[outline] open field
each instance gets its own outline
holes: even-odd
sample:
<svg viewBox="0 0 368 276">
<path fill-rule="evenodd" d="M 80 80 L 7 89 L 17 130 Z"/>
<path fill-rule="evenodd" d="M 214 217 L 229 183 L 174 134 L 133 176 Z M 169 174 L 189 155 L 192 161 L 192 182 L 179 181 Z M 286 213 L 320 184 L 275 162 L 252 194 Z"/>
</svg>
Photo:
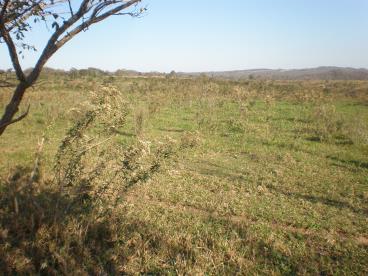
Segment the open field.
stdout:
<svg viewBox="0 0 368 276">
<path fill-rule="evenodd" d="M 368 81 L 220 81 L 203 77 L 194 79 L 166 78 L 138 78 L 103 76 L 79 76 L 56 74 L 42 77 L 34 89 L 30 90 L 23 103 L 31 103 L 31 111 L 26 119 L 10 127 L 0 139 L 0 192 L 0 270 L 4 272 L 59 274 L 139 273 L 160 274 L 322 274 L 367 275 L 368 268 Z M 0 95 L 0 106 L 2 111 L 9 94 L 3 90 Z M 45 137 L 44 149 L 36 154 L 41 137 Z M 40 163 L 34 161 L 40 156 Z"/>
</svg>

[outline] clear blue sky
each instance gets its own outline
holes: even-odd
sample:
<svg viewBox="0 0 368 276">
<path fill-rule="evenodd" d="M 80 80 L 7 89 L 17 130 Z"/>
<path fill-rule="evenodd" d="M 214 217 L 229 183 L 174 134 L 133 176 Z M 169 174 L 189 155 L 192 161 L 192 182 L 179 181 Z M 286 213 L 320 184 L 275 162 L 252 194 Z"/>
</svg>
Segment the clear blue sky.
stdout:
<svg viewBox="0 0 368 276">
<path fill-rule="evenodd" d="M 203 71 L 260 68 L 299 68 L 331 65 L 336 66 L 361 67 L 368 68 L 368 0 L 235 0 L 231 1 L 215 0 L 144 0 L 144 4 L 148 5 L 148 13 L 142 18 L 134 18 L 116 16 L 91 28 L 74 39 L 62 48 L 48 63 L 49 67 L 68 69 L 72 67 L 81 68 L 96 67 L 108 70 L 123 68 L 144 71 Z M 35 31 L 28 40 L 41 48 L 50 32 L 43 28 Z M 5 47 L 0 44 L 0 68 L 9 68 L 10 64 Z M 33 66 L 36 54 L 28 53 L 23 61 L 24 67 Z"/>
</svg>

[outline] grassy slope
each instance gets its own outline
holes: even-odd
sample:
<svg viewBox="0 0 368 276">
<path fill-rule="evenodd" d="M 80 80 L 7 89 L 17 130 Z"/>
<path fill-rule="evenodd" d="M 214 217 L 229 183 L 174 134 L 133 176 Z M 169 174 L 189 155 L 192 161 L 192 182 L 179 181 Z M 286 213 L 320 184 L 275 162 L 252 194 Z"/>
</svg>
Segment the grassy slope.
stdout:
<svg viewBox="0 0 368 276">
<path fill-rule="evenodd" d="M 195 137 L 197 144 L 192 150 L 183 152 L 147 183 L 136 186 L 127 193 L 121 210 L 120 249 L 124 258 L 124 264 L 120 269 L 126 272 L 217 273 L 287 273 L 368 274 L 368 229 L 367 225 L 368 181 L 368 155 L 367 142 L 357 139 L 367 134 L 364 126 L 357 130 L 356 117 L 362 122 L 368 121 L 367 96 L 367 82 L 337 82 L 327 83 L 312 82 L 278 83 L 242 83 L 180 80 L 114 79 L 114 84 L 127 94 L 131 107 L 131 117 L 118 139 L 125 145 L 135 139 L 136 118 L 139 113 L 145 117 L 141 139 L 150 141 L 158 137 L 169 136 L 178 140 L 190 135 Z M 47 131 L 49 140 L 45 150 L 46 167 L 50 168 L 56 148 L 73 115 L 64 111 L 85 99 L 85 92 L 93 83 L 80 80 L 67 81 L 59 80 L 41 86 L 29 96 L 33 111 L 26 120 L 10 128 L 0 141 L 1 152 L 1 171 L 4 176 L 16 164 L 31 165 L 37 141 L 52 120 L 52 127 Z M 316 108 L 323 109 L 323 105 L 336 107 L 336 112 L 316 113 Z M 344 123 L 342 129 L 335 129 L 334 124 L 342 118 Z M 326 130 L 325 125 L 334 125 Z"/>
</svg>

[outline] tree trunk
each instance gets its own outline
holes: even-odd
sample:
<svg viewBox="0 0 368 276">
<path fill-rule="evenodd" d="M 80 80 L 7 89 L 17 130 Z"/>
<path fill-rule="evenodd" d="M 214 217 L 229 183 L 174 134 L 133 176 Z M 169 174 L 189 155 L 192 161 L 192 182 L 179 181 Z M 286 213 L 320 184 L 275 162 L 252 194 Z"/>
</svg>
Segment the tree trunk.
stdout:
<svg viewBox="0 0 368 276">
<path fill-rule="evenodd" d="M 20 116 L 18 119 L 14 119 L 15 114 L 18 112 L 20 103 L 21 103 L 23 97 L 26 90 L 29 86 L 26 82 L 20 82 L 16 88 L 14 92 L 11 100 L 8 105 L 7 105 L 4 113 L 0 121 L 0 136 L 1 136 L 7 127 L 11 124 L 15 122 L 20 120 Z"/>
</svg>

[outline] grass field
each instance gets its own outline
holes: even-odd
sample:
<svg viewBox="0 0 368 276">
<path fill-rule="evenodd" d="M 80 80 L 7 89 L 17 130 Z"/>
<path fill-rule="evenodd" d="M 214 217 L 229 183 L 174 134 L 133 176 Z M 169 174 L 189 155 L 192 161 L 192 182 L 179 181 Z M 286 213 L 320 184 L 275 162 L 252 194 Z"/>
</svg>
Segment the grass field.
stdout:
<svg viewBox="0 0 368 276">
<path fill-rule="evenodd" d="M 0 173 L 2 177 L 0 205 L 0 270 L 6 273 L 85 274 L 138 274 L 277 274 L 368 275 L 368 82 L 348 81 L 226 81 L 203 78 L 194 79 L 101 77 L 56 75 L 43 77 L 23 102 L 32 104 L 30 114 L 25 120 L 10 127 L 0 139 Z M 9 92 L 0 93 L 0 108 L 4 108 Z M 37 153 L 37 147 L 43 136 L 46 140 L 42 152 Z M 40 170 L 33 163 L 41 155 Z M 35 179 L 29 175 L 36 171 L 42 176 Z M 90 124 L 88 110 L 95 110 Z M 99 110 L 90 108 L 92 101 Z M 101 94 L 109 98 L 100 101 Z"/>
</svg>

